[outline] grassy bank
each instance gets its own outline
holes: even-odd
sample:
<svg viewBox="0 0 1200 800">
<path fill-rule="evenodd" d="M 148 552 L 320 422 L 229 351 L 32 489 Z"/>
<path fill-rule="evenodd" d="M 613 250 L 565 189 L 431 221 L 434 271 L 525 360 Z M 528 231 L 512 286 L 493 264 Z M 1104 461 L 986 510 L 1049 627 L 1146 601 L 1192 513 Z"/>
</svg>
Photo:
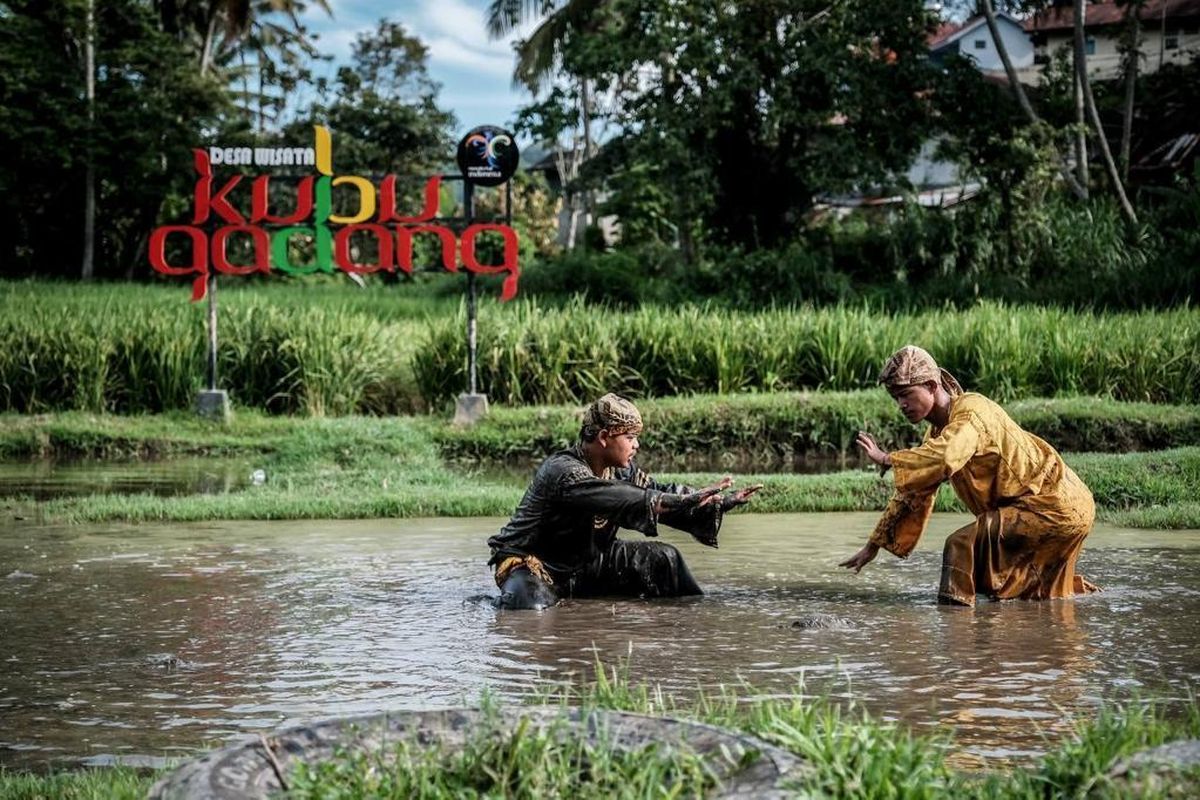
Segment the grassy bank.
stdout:
<svg viewBox="0 0 1200 800">
<path fill-rule="evenodd" d="M 693 719 L 754 735 L 803 759 L 806 766 L 790 778 L 789 789 L 797 797 L 888 798 L 1018 798 L 1135 797 L 1186 798 L 1200 791 L 1200 770 L 1114 773 L 1114 768 L 1137 751 L 1177 739 L 1200 736 L 1200 712 L 1193 701 L 1180 708 L 1137 702 L 1101 709 L 1095 717 L 1079 721 L 1073 736 L 1058 743 L 1032 766 L 985 773 L 961 772 L 949 763 L 954 741 L 949 733 L 920 734 L 873 717 L 852 703 L 848 707 L 805 695 L 802 687 L 790 695 L 761 695 L 746 687 L 681 699 L 652 686 L 631 684 L 617 668 L 583 685 L 564 685 L 533 702 L 547 706 L 569 705 Z M 469 739 L 466 749 L 457 753 L 400 744 L 394 761 L 352 755 L 305 766 L 291 776 L 294 796 L 308 800 L 405 797 L 452 798 L 480 794 L 517 798 L 546 796 L 545 788 L 553 785 L 573 796 L 685 796 L 712 783 L 708 764 L 679 749 L 647 748 L 624 755 L 579 747 L 572 738 L 540 735 L 511 724 L 492 736 Z M 42 777 L 0 772 L 0 799 L 131 797 L 146 789 L 153 778 L 139 778 L 125 770 Z M 683 795 L 668 793 L 671 787 L 686 789 Z M 113 791 L 103 792 L 108 780 Z"/>
<path fill-rule="evenodd" d="M 726 454 L 734 461 L 768 466 L 806 456 L 855 457 L 854 437 L 859 430 L 872 431 L 883 446 L 894 449 L 919 443 L 924 427 L 909 425 L 883 390 L 873 389 L 850 392 L 777 393 L 665 398 L 638 402 L 646 423 L 641 449 L 648 464 L 662 465 L 685 464 L 697 457 L 715 459 Z M 1200 405 L 1173 406 L 1083 397 L 1023 400 L 1006 403 L 1006 409 L 1020 425 L 1065 451 L 1120 452 L 1151 450 L 1200 444 Z M 483 422 L 467 430 L 440 425 L 431 431 L 445 457 L 470 461 L 531 460 L 571 443 L 577 435 L 580 406 L 496 407 Z"/>
<path fill-rule="evenodd" d="M 229 426 L 215 426 L 184 414 L 144 417 L 95 416 L 83 414 L 0 418 L 0 453 L 5 457 L 64 454 L 115 456 L 235 455 L 250 459 L 267 472 L 266 484 L 227 494 L 162 497 L 146 494 L 62 498 L 42 504 L 39 510 L 47 521 L 360 518 L 430 516 L 504 516 L 514 508 L 523 489 L 520 476 L 504 479 L 445 461 L 437 440 L 448 435 L 446 423 L 426 418 L 347 417 L 316 419 L 240 413 Z M 1094 491 L 1101 518 L 1157 527 L 1200 527 L 1200 505 L 1194 502 L 1200 482 L 1200 446 L 1139 453 L 1067 455 L 1067 459 Z M 743 481 L 767 484 L 752 508 L 760 512 L 881 510 L 890 492 L 890 481 L 862 470 L 820 475 L 766 474 L 738 476 Z M 961 508 L 947 486 L 938 499 L 941 510 Z M 715 473 L 675 475 L 694 484 L 707 483 Z"/>
<path fill-rule="evenodd" d="M 896 448 L 918 444 L 924 427 L 908 424 L 885 393 L 874 389 L 851 392 L 784 393 L 692 396 L 639 401 L 647 428 L 641 437 L 642 459 L 660 470 L 699 459 L 739 461 L 773 467 L 796 457 L 855 457 L 854 435 L 861 429 L 872 432 L 884 447 Z M 343 430 L 338 423 L 243 412 L 228 426 L 210 426 L 185 413 L 127 416 L 80 414 L 0 415 L 0 458 L 138 458 L 271 452 L 285 446 L 297 431 Z M 1200 405 L 1165 405 L 1080 397 L 1013 401 L 1004 406 L 1019 424 L 1067 452 L 1122 452 L 1155 450 L 1200 444 Z M 431 439 L 443 457 L 453 462 L 533 462 L 573 442 L 578 433 L 581 405 L 494 407 L 484 420 L 471 428 L 458 428 L 435 416 L 350 418 L 344 429 L 364 425 L 383 433 L 415 430 Z"/>
<path fill-rule="evenodd" d="M 986 303 L 967 310 L 888 313 L 857 306 L 746 312 L 704 307 L 650 307 L 624 312 L 578 302 L 549 307 L 523 301 L 502 305 L 487 299 L 481 305 L 479 349 L 480 388 L 494 400 L 510 404 L 580 402 L 611 390 L 642 398 L 686 394 L 860 389 L 872 386 L 883 359 L 898 346 L 913 341 L 928 348 L 969 387 L 1002 399 L 1084 394 L 1163 403 L 1200 402 L 1200 310 L 1186 307 L 1168 311 L 1104 314 Z M 458 304 L 403 286 L 354 287 L 345 283 L 260 286 L 240 281 L 221 291 L 219 374 L 239 405 L 277 413 L 320 415 L 397 412 L 441 406 L 466 386 L 465 320 Z M 189 304 L 184 286 L 78 285 L 0 282 L 0 411 L 158 412 L 188 408 L 206 373 L 204 304 Z"/>
</svg>

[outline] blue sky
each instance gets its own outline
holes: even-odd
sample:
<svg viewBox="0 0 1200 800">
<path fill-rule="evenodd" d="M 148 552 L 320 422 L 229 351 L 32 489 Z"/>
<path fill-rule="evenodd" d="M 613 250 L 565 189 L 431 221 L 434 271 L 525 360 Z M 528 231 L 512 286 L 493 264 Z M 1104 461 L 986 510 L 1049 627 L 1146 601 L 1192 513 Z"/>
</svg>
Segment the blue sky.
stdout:
<svg viewBox="0 0 1200 800">
<path fill-rule="evenodd" d="M 352 43 L 358 33 L 374 29 L 381 17 L 397 21 L 429 47 L 429 73 L 440 84 L 439 105 L 455 113 L 462 133 L 479 124 L 508 125 L 518 107 L 529 101 L 528 92 L 512 88 L 511 79 L 514 61 L 512 39 L 492 42 L 487 36 L 484 19 L 487 0 L 401 0 L 397 2 L 370 2 L 366 0 L 330 0 L 333 17 L 312 5 L 301 18 L 311 31 L 319 34 L 318 49 L 333 56 L 333 64 L 315 64 L 315 73 L 332 78 L 337 64 L 349 61 Z"/>
</svg>

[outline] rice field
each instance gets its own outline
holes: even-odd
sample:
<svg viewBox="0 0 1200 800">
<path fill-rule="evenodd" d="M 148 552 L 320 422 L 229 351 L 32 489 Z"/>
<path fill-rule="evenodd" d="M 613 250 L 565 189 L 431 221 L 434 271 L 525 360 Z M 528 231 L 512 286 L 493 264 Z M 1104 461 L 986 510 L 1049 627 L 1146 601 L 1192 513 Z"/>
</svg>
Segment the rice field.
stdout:
<svg viewBox="0 0 1200 800">
<path fill-rule="evenodd" d="M 966 386 L 1002 401 L 1031 397 L 1086 395 L 1155 402 L 1196 402 L 1200 389 L 1200 313 L 1193 308 L 1111 315 L 984 302 L 970 309 L 897 314 L 850 306 L 743 312 L 709 307 L 653 308 L 618 313 L 575 302 L 556 309 L 525 303 L 501 310 L 487 309 L 480 319 L 479 379 L 492 399 L 509 404 L 582 402 L 608 390 L 636 397 L 808 390 L 850 390 L 874 386 L 881 363 L 897 348 L 910 342 L 925 347 Z M 431 401 L 452 396 L 462 386 L 466 353 L 459 318 L 434 320 L 415 356 L 414 370 L 422 394 Z"/>
<path fill-rule="evenodd" d="M 929 349 L 964 385 L 1000 400 L 1081 395 L 1161 403 L 1195 403 L 1200 395 L 1200 310 L 1186 307 L 1165 311 L 1107 314 L 986 303 L 970 308 L 894 314 L 855 305 L 746 312 L 701 306 L 620 311 L 576 301 L 553 307 L 522 300 L 503 305 L 484 297 L 479 310 L 479 373 L 481 389 L 495 402 L 511 405 L 584 402 L 610 390 L 638 398 L 715 393 L 846 390 L 872 387 L 881 362 L 902 343 L 917 343 Z M 465 312 L 458 301 L 406 286 L 373 285 L 366 290 L 342 284 L 245 285 L 220 291 L 219 387 L 228 389 L 236 405 L 276 413 L 311 415 L 388 414 L 441 408 L 466 386 Z M 68 410 L 144 413 L 188 408 L 206 377 L 205 304 L 189 304 L 186 292 L 172 285 L 85 285 L 28 282 L 0 284 L 0 410 L 27 413 Z"/>
</svg>

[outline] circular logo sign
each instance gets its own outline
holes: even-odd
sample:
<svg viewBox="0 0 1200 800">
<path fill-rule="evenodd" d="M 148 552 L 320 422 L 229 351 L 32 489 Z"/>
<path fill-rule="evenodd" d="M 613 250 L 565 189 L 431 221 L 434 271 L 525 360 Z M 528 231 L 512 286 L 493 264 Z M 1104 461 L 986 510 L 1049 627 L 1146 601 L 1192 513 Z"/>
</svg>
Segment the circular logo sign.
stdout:
<svg viewBox="0 0 1200 800">
<path fill-rule="evenodd" d="M 519 150 L 512 135 L 497 126 L 483 125 L 475 128 L 468 132 L 458 144 L 457 161 L 461 173 L 467 181 L 479 186 L 498 186 L 508 181 L 518 168 Z"/>
</svg>

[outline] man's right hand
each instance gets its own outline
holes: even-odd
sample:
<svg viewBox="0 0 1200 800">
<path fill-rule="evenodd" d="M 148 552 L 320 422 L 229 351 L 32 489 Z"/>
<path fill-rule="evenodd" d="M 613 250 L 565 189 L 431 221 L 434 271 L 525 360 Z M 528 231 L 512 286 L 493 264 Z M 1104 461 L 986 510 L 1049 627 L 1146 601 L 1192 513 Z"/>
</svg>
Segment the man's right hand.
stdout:
<svg viewBox="0 0 1200 800">
<path fill-rule="evenodd" d="M 839 566 L 851 569 L 857 574 L 865 566 L 875 558 L 879 550 L 879 546 L 871 542 L 869 542 L 853 556 L 846 560 L 839 563 Z"/>
<path fill-rule="evenodd" d="M 880 466 L 886 467 L 891 465 L 891 460 L 890 455 L 879 446 L 871 435 L 864 431 L 859 431 L 856 438 L 856 443 L 868 459 Z"/>
</svg>

